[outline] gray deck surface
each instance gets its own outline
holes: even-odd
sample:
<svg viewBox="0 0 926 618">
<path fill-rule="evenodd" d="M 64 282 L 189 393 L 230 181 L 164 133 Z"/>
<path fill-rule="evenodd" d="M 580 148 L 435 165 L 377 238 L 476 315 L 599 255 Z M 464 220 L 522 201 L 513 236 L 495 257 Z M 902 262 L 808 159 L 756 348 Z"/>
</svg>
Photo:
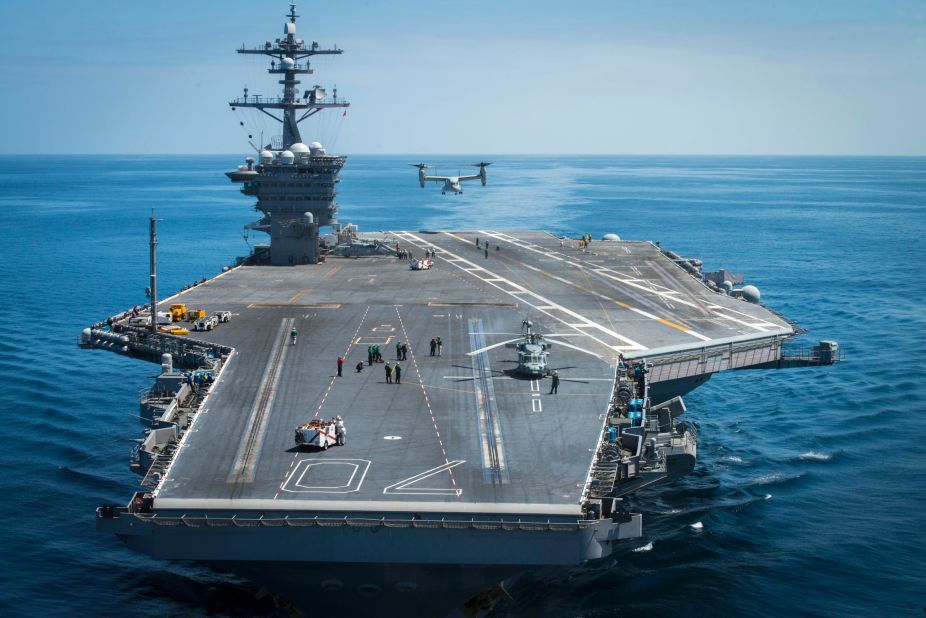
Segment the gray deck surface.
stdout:
<svg viewBox="0 0 926 618">
<path fill-rule="evenodd" d="M 183 293 L 179 298 L 189 306 L 233 311 L 232 322 L 193 336 L 233 346 L 236 350 L 157 493 L 158 499 L 231 499 L 518 504 L 578 504 L 607 406 L 617 350 L 632 353 L 701 345 L 734 337 L 765 337 L 791 332 L 791 326 L 764 308 L 710 292 L 646 242 L 595 242 L 586 254 L 545 233 L 482 233 L 392 233 L 385 236 L 421 257 L 424 246 L 438 249 L 435 269 L 415 272 L 394 258 L 330 258 L 322 265 L 289 267 L 241 267 Z M 563 378 L 558 394 L 549 395 L 550 381 L 514 377 L 517 352 L 502 345 L 474 357 L 467 352 L 516 337 L 525 317 L 532 319 L 538 332 L 568 335 L 558 339 L 588 349 L 584 353 L 554 343 L 549 362 Z M 299 422 L 342 415 L 349 430 L 347 444 L 324 452 L 295 451 L 292 432 Z M 410 343 L 400 386 L 386 384 L 383 365 L 366 366 L 368 344 L 379 343 L 386 360 L 394 362 L 396 341 Z M 443 356 L 429 357 L 429 340 L 443 337 Z M 301 333 L 297 345 L 284 344 L 291 322 Z M 475 237 L 492 242 L 488 258 L 472 244 Z M 344 377 L 335 378 L 337 355 L 345 355 Z M 359 375 L 353 368 L 361 359 L 365 366 Z"/>
</svg>

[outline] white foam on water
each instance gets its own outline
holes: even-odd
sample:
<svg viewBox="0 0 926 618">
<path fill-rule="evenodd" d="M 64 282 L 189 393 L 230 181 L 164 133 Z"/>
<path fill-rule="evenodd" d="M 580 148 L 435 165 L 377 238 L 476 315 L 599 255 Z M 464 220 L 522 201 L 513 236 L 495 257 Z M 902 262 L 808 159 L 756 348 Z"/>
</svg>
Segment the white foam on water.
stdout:
<svg viewBox="0 0 926 618">
<path fill-rule="evenodd" d="M 768 500 L 772 498 L 772 494 L 768 493 L 764 496 L 765 501 L 766 500 Z"/>
<path fill-rule="evenodd" d="M 736 463 L 742 463 L 743 460 L 740 456 L 732 455 L 731 456 L 727 456 L 722 458 L 723 461 L 726 461 Z"/>
<path fill-rule="evenodd" d="M 761 485 L 774 484 L 801 478 L 803 474 L 788 475 L 784 473 L 779 472 L 777 473 L 772 473 L 758 477 L 754 481 L 754 485 Z"/>
<path fill-rule="evenodd" d="M 699 531 L 703 529 L 704 527 L 703 522 L 702 524 L 701 520 L 690 525 L 691 530 Z"/>
<path fill-rule="evenodd" d="M 653 543 L 652 541 L 641 547 L 636 548 L 632 550 L 634 553 L 647 552 L 651 551 L 653 548 Z"/>
<path fill-rule="evenodd" d="M 807 461 L 827 461 L 832 458 L 832 454 L 817 452 L 812 450 L 799 455 L 799 459 Z"/>
</svg>

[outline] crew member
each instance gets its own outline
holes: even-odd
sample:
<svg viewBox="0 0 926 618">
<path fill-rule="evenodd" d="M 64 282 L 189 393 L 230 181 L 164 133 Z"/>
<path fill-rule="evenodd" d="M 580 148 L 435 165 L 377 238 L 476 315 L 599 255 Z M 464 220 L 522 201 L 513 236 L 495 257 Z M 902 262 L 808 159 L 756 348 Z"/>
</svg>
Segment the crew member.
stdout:
<svg viewBox="0 0 926 618">
<path fill-rule="evenodd" d="M 550 394 L 557 394 L 560 380 L 559 376 L 557 371 L 553 371 L 551 377 L 552 378 L 551 383 L 551 389 Z"/>
<path fill-rule="evenodd" d="M 395 378 L 395 383 L 400 385 L 401 381 L 401 372 L 402 370 L 400 365 L 397 361 L 394 368 Z"/>
<path fill-rule="evenodd" d="M 337 361 L 337 375 L 338 377 L 342 377 L 342 370 L 344 362 L 344 360 L 343 356 L 338 356 Z"/>
</svg>

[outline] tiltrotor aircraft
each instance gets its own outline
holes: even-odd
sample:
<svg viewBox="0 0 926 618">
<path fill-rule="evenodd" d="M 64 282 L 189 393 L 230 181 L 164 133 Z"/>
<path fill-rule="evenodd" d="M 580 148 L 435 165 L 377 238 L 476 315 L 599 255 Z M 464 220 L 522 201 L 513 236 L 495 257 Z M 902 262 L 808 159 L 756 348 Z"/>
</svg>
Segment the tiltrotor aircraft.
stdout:
<svg viewBox="0 0 926 618">
<path fill-rule="evenodd" d="M 443 186 L 441 191 L 442 195 L 451 192 L 454 194 L 462 194 L 463 190 L 460 184 L 464 181 L 480 179 L 484 187 L 487 183 L 486 168 L 493 163 L 489 162 L 482 162 L 469 165 L 472 167 L 480 167 L 479 174 L 470 175 L 452 176 L 430 176 L 424 171 L 432 166 L 425 163 L 409 164 L 419 169 L 419 183 L 422 189 L 427 181 L 442 182 Z"/>
</svg>

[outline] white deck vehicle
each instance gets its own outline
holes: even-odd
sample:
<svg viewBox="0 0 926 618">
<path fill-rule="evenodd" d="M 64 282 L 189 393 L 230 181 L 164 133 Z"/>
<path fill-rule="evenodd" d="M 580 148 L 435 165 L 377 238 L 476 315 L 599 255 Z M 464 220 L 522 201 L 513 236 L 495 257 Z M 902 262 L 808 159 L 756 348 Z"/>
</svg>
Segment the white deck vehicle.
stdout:
<svg viewBox="0 0 926 618">
<path fill-rule="evenodd" d="M 220 319 L 214 315 L 197 319 L 193 326 L 193 330 L 198 331 L 211 331 L 216 326 Z"/>
<path fill-rule="evenodd" d="M 314 419 L 308 423 L 300 425 L 295 429 L 295 443 L 297 447 L 308 446 L 314 446 L 325 450 L 331 445 L 344 446 L 346 433 L 343 420 L 339 419 L 324 420 Z"/>
</svg>

